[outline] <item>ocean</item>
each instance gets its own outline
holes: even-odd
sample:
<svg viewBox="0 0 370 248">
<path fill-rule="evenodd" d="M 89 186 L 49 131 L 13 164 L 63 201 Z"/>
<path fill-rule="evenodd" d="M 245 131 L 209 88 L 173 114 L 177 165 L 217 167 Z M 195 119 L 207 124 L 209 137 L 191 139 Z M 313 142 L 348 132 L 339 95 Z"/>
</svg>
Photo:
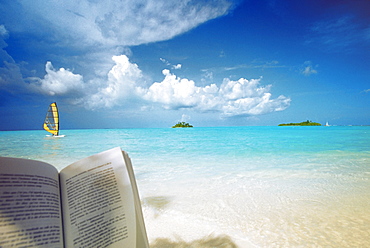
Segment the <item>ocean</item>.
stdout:
<svg viewBox="0 0 370 248">
<path fill-rule="evenodd" d="M 45 131 L 0 131 L 0 155 L 41 160 L 55 165 L 59 170 L 77 160 L 118 146 L 127 151 L 132 160 L 140 195 L 147 232 L 151 247 L 358 247 L 370 247 L 370 126 L 293 127 L 252 127 L 177 128 L 62 130 L 63 138 L 48 138 Z"/>
</svg>

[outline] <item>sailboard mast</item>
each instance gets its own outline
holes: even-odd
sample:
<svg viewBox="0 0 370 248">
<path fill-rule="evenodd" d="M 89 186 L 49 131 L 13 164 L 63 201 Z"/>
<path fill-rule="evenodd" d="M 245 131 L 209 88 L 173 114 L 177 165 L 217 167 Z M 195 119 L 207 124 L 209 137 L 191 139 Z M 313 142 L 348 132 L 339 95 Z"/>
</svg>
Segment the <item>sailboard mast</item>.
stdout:
<svg viewBox="0 0 370 248">
<path fill-rule="evenodd" d="M 54 103 L 51 103 L 48 109 L 45 120 L 43 126 L 44 129 L 52 134 L 54 135 L 52 136 L 58 136 L 59 132 L 59 118 L 58 109 L 55 101 Z"/>
</svg>

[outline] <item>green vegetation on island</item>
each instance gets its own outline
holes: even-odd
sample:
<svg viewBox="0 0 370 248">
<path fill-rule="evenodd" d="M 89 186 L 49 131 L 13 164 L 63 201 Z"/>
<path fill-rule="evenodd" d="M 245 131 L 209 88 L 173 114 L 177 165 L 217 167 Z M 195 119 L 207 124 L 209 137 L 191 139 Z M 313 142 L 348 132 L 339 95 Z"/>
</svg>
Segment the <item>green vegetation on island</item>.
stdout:
<svg viewBox="0 0 370 248">
<path fill-rule="evenodd" d="M 314 122 L 307 120 L 308 121 L 297 123 L 290 123 L 280 124 L 277 126 L 321 126 L 321 124 L 316 122 Z"/>
<path fill-rule="evenodd" d="M 183 128 L 194 127 L 188 123 L 184 122 L 179 122 L 175 125 L 171 127 L 174 128 Z"/>
</svg>

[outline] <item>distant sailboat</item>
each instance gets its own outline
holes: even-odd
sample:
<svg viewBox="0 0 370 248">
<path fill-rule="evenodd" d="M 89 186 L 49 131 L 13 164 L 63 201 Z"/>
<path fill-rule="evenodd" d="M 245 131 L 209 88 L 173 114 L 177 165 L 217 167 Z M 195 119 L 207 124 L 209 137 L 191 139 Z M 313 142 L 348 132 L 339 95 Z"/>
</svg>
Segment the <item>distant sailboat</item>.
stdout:
<svg viewBox="0 0 370 248">
<path fill-rule="evenodd" d="M 51 103 L 48 109 L 45 120 L 43 126 L 43 128 L 47 131 L 52 134 L 53 137 L 63 137 L 66 135 L 59 135 L 59 116 L 58 109 L 56 103 L 56 102 L 52 103 Z"/>
<path fill-rule="evenodd" d="M 330 126 L 328 122 L 326 122 L 325 126 Z"/>
</svg>

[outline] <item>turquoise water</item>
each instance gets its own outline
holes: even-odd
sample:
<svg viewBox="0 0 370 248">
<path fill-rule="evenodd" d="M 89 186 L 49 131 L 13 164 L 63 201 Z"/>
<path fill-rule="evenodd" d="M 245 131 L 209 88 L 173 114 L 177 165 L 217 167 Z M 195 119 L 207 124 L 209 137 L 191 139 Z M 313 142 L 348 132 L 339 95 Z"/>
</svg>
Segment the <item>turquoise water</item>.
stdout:
<svg viewBox="0 0 370 248">
<path fill-rule="evenodd" d="M 143 210 L 149 238 L 153 244 L 157 238 L 188 242 L 198 239 L 205 239 L 211 235 L 216 238 L 226 234 L 238 247 L 284 247 L 301 246 L 370 247 L 370 221 L 370 127 L 351 126 L 353 127 L 332 126 L 330 127 L 235 127 L 172 129 L 112 129 L 90 130 L 62 130 L 66 137 L 60 138 L 45 137 L 46 131 L 14 131 L 0 132 L 0 156 L 8 156 L 35 159 L 48 162 L 60 169 L 81 158 L 118 146 L 129 153 L 132 160 L 143 205 Z"/>
</svg>

